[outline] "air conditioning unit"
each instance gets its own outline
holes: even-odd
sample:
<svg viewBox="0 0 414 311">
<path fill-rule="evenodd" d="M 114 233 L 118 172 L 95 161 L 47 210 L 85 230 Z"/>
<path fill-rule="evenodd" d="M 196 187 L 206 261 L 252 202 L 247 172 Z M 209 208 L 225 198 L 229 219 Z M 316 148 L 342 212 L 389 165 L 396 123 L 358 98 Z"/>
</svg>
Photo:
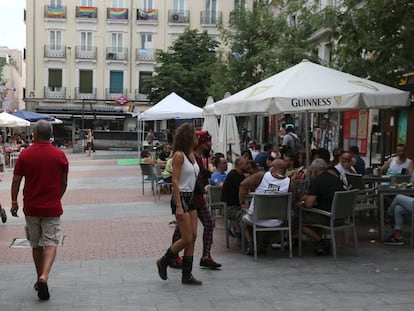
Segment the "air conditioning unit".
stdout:
<svg viewBox="0 0 414 311">
<path fill-rule="evenodd" d="M 112 53 L 107 53 L 107 59 L 116 59 L 116 57 L 115 53 L 110 52 Z"/>
<path fill-rule="evenodd" d="M 185 14 L 181 13 L 176 13 L 172 15 L 172 22 L 179 23 L 188 23 L 189 19 L 187 15 L 186 17 Z"/>
</svg>

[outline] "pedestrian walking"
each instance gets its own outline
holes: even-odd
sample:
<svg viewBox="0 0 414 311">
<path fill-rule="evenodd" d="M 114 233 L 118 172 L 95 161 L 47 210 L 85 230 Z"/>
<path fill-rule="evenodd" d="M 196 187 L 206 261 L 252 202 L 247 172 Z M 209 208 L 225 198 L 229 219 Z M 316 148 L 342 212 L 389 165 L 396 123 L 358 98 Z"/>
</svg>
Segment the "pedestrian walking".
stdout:
<svg viewBox="0 0 414 311">
<path fill-rule="evenodd" d="M 200 285 L 203 283 L 192 276 L 194 246 L 197 233 L 197 209 L 194 200 L 194 191 L 198 174 L 200 169 L 195 159 L 193 151 L 194 147 L 198 142 L 198 137 L 195 128 L 188 123 L 184 123 L 177 128 L 175 133 L 173 146 L 172 175 L 173 193 L 171 203 L 172 214 L 174 214 L 181 234 L 181 238 L 173 243 L 168 249 L 166 253 L 156 262 L 160 279 L 167 280 L 167 269 L 169 262 L 176 258 L 178 253 L 184 249 L 184 253 L 182 265 L 182 284 L 195 285 Z"/>
<path fill-rule="evenodd" d="M 11 215 L 17 217 L 19 208 L 17 200 L 22 179 L 24 178 L 23 199 L 23 210 L 26 222 L 26 234 L 32 248 L 32 253 L 37 275 L 37 281 L 34 286 L 40 300 L 48 300 L 50 296 L 47 282 L 56 254 L 59 242 L 60 220 L 63 211 L 61 199 L 67 188 L 68 161 L 64 152 L 52 145 L 50 141 L 52 134 L 52 125 L 43 119 L 36 123 L 34 130 L 34 144 L 22 151 L 15 165 L 11 189 Z"/>
</svg>

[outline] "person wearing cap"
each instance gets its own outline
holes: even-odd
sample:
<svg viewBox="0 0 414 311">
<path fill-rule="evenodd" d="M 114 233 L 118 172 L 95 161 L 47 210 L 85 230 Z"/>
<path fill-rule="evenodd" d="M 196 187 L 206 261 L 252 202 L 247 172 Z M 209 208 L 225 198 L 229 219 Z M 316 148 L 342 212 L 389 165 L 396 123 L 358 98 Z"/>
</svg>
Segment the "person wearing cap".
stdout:
<svg viewBox="0 0 414 311">
<path fill-rule="evenodd" d="M 194 153 L 195 159 L 198 164 L 200 171 L 197 177 L 197 182 L 196 189 L 194 193 L 194 202 L 197 209 L 197 215 L 204 227 L 203 234 L 203 253 L 199 263 L 201 267 L 209 268 L 214 270 L 219 269 L 222 265 L 216 262 L 211 255 L 211 246 L 213 242 L 213 236 L 214 224 L 211 213 L 204 198 L 204 189 L 209 184 L 208 180 L 210 177 L 210 173 L 207 168 L 207 162 L 203 163 L 203 157 L 205 157 L 211 152 L 211 136 L 207 131 L 203 131 L 197 131 L 198 141 L 194 149 Z M 179 228 L 177 226 L 173 236 L 173 241 L 179 238 L 180 236 Z M 174 262 L 170 263 L 170 267 L 177 267 L 177 258 Z"/>
<path fill-rule="evenodd" d="M 299 143 L 299 139 L 298 135 L 294 132 L 294 125 L 292 124 L 286 124 L 285 129 L 286 133 L 283 137 L 281 152 L 284 156 L 287 152 L 290 152 L 296 155 Z"/>
</svg>

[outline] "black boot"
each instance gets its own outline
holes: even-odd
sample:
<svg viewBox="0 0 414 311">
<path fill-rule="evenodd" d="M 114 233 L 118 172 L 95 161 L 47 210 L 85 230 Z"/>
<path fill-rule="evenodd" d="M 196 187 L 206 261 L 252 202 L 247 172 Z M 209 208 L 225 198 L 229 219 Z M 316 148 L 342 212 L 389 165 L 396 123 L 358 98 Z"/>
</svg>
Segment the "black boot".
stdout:
<svg viewBox="0 0 414 311">
<path fill-rule="evenodd" d="M 193 256 L 185 256 L 183 257 L 182 270 L 182 284 L 191 285 L 202 285 L 202 282 L 193 277 L 192 273 L 193 260 Z"/>
<path fill-rule="evenodd" d="M 168 263 L 176 257 L 177 255 L 173 253 L 171 249 L 169 248 L 162 258 L 160 258 L 156 263 L 158 268 L 158 272 L 161 279 L 166 280 L 167 278 L 167 271 Z"/>
</svg>

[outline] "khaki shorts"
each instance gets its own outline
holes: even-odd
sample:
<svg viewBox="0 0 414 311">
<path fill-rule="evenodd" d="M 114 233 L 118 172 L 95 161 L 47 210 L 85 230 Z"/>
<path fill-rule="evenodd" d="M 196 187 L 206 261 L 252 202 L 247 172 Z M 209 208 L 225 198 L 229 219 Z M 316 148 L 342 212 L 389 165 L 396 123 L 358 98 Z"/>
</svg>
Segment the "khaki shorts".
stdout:
<svg viewBox="0 0 414 311">
<path fill-rule="evenodd" d="M 30 242 L 31 247 L 34 248 L 49 246 L 58 246 L 59 242 L 60 224 L 60 217 L 40 217 L 26 216 L 26 237 Z"/>
</svg>

